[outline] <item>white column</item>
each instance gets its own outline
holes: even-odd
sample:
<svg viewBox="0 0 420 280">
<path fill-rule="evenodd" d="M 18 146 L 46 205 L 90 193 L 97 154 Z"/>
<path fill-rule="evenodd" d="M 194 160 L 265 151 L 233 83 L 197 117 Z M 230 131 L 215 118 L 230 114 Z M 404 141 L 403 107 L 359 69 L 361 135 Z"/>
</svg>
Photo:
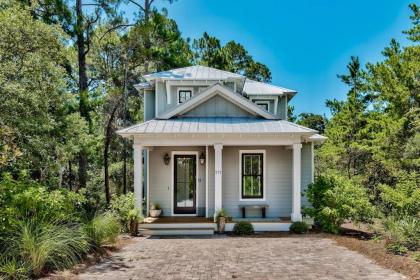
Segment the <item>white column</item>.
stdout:
<svg viewBox="0 0 420 280">
<path fill-rule="evenodd" d="M 302 144 L 293 144 L 293 172 L 292 195 L 292 208 L 291 219 L 293 222 L 302 220 L 301 207 L 301 152 Z"/>
<path fill-rule="evenodd" d="M 214 144 L 215 156 L 215 208 L 215 215 L 222 207 L 222 153 L 223 145 L 221 144 Z"/>
<path fill-rule="evenodd" d="M 134 189 L 135 203 L 136 207 L 141 209 L 141 214 L 142 212 L 142 208 L 143 208 L 142 204 L 143 200 L 143 146 L 138 144 L 134 144 L 133 149 L 134 147 Z"/>
</svg>

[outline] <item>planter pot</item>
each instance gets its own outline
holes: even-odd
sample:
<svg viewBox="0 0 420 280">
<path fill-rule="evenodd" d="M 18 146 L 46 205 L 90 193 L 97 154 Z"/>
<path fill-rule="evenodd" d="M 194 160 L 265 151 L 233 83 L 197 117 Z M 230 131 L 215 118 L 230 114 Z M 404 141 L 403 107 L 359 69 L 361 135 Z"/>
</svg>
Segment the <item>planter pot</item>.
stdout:
<svg viewBox="0 0 420 280">
<path fill-rule="evenodd" d="M 156 218 L 160 216 L 162 210 L 150 210 L 150 212 L 149 212 L 151 217 Z"/>
<path fill-rule="evenodd" d="M 130 235 L 133 236 L 137 236 L 138 234 L 139 223 L 138 220 L 131 220 L 130 223 Z"/>
<path fill-rule="evenodd" d="M 225 217 L 219 217 L 218 226 L 218 232 L 220 233 L 224 233 L 225 229 L 226 219 Z"/>
</svg>

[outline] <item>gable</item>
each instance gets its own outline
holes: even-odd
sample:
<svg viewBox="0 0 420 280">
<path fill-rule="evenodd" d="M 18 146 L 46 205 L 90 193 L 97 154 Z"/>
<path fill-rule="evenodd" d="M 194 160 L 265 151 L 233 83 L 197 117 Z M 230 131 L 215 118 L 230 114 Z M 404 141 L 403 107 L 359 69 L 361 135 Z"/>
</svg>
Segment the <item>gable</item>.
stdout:
<svg viewBox="0 0 420 280">
<path fill-rule="evenodd" d="M 237 107 L 242 110 L 248 113 L 248 115 L 257 116 L 267 119 L 278 119 L 278 117 L 261 108 L 243 96 L 239 94 L 234 92 L 228 88 L 219 84 L 215 84 L 207 89 L 201 93 L 191 98 L 187 101 L 181 104 L 176 107 L 165 112 L 157 117 L 160 119 L 167 119 L 171 118 L 175 116 L 184 115 L 205 103 L 209 100 L 216 96 L 220 96 L 220 97 L 236 106 L 233 110 L 238 111 Z M 229 116 L 225 114 L 231 114 L 226 110 L 223 116 Z M 211 109 L 212 108 L 211 103 L 208 105 Z M 226 103 L 222 103 L 225 105 L 231 107 L 231 105 L 226 105 Z M 219 109 L 217 112 L 222 113 Z M 216 102 L 219 98 L 212 102 Z"/>
<path fill-rule="evenodd" d="M 201 104 L 187 112 L 183 114 L 183 116 L 194 117 L 249 117 L 253 115 L 241 108 L 236 105 L 230 101 L 219 95 L 215 95 Z"/>
</svg>

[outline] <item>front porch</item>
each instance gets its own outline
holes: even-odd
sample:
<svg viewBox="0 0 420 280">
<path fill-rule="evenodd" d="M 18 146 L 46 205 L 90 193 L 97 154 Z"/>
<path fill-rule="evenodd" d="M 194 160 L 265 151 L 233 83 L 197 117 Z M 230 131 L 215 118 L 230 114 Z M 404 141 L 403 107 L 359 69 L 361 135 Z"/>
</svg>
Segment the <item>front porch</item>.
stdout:
<svg viewBox="0 0 420 280">
<path fill-rule="evenodd" d="M 217 230 L 217 225 L 212 218 L 198 217 L 185 217 L 163 216 L 157 218 L 147 217 L 140 226 L 140 233 L 143 235 L 213 235 Z M 246 221 L 252 224 L 256 232 L 273 231 L 288 231 L 292 221 L 288 218 L 234 218 L 226 223 L 225 227 L 225 231 L 229 232 L 233 231 L 234 224 L 241 221 Z"/>
<path fill-rule="evenodd" d="M 251 222 L 260 222 L 260 218 L 267 217 L 263 222 L 270 222 L 297 221 L 301 219 L 301 185 L 311 183 L 312 146 L 310 142 L 306 144 L 276 145 L 243 145 L 228 145 L 218 144 L 214 145 L 176 146 L 147 146 L 135 145 L 135 155 L 139 156 L 135 162 L 135 183 L 141 180 L 144 184 L 135 188 L 136 201 L 143 201 L 144 213 L 147 218 L 152 203 L 160 203 L 164 219 L 159 219 L 160 223 L 171 223 L 170 217 L 202 217 L 208 219 L 213 219 L 219 209 L 225 209 L 232 218 L 236 221 L 243 217 L 243 206 L 264 205 L 266 209 L 246 207 L 246 218 Z M 261 196 L 257 198 L 244 197 L 242 170 L 242 154 L 260 154 L 260 175 L 262 184 L 258 185 Z M 137 165 L 145 165 L 138 169 Z M 183 166 L 178 166 L 180 161 Z M 171 221 L 180 221 L 175 219 Z"/>
</svg>

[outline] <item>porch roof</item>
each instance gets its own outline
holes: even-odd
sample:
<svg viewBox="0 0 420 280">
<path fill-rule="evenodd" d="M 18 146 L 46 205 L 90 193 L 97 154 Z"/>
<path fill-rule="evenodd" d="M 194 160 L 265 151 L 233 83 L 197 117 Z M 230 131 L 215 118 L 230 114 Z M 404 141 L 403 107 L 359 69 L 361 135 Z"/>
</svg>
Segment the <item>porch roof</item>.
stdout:
<svg viewBox="0 0 420 280">
<path fill-rule="evenodd" d="M 120 130 L 117 133 L 123 136 L 129 136 L 141 134 L 195 134 L 218 133 L 227 134 L 231 133 L 246 134 L 296 134 L 306 135 L 308 136 L 315 135 L 318 131 L 308 128 L 283 120 L 271 120 L 259 118 L 245 117 L 181 117 L 165 120 L 155 119 Z"/>
</svg>

